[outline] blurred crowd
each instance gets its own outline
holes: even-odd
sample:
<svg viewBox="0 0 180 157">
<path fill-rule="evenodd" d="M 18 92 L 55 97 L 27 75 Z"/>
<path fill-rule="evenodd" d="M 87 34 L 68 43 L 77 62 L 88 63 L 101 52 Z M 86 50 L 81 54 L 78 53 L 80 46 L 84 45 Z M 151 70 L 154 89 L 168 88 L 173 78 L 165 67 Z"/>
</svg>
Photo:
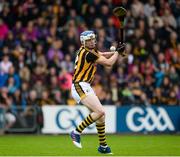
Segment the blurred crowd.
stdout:
<svg viewBox="0 0 180 157">
<path fill-rule="evenodd" d="M 118 38 L 118 28 L 120 24 L 117 18 L 112 15 L 112 9 L 117 6 L 124 6 L 127 10 L 127 15 L 125 23 L 125 40 L 127 44 L 126 49 L 129 55 L 124 59 L 120 58 L 111 70 L 99 66 L 93 83 L 93 87 L 103 104 L 128 105 L 180 105 L 180 26 L 180 0 L 161 0 L 157 1 L 153 0 L 75 0 L 8 0 L 0 0 L 0 105 L 7 107 L 11 106 L 14 110 L 19 106 L 25 110 L 28 106 L 36 105 L 41 106 L 47 104 L 60 104 L 76 105 L 75 101 L 71 97 L 70 91 L 76 51 L 80 46 L 79 36 L 82 31 L 89 29 L 94 30 L 97 35 L 97 46 L 100 51 L 108 51 L 111 45 L 117 45 Z"/>
</svg>

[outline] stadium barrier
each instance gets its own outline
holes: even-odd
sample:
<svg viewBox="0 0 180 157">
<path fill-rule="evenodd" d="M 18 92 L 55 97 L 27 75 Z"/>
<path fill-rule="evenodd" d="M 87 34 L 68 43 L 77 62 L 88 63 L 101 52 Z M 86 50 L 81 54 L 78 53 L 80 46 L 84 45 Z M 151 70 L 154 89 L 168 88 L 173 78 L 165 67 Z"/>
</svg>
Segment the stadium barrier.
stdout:
<svg viewBox="0 0 180 157">
<path fill-rule="evenodd" d="M 44 126 L 42 129 L 42 133 L 46 133 L 51 134 L 49 133 L 55 134 L 64 133 L 68 133 L 74 129 L 89 113 L 89 111 L 86 107 L 82 106 L 80 106 L 70 107 L 66 105 L 67 106 L 43 106 L 42 109 L 44 117 Z M 106 118 L 106 124 L 107 124 L 106 128 L 106 132 L 109 133 L 115 133 L 116 131 L 116 107 L 114 106 L 105 106 L 106 116 L 109 118 Z M 95 123 L 84 130 L 85 133 L 96 133 L 96 130 Z"/>
<path fill-rule="evenodd" d="M 36 107 L 29 107 L 23 108 L 19 106 L 18 107 L 13 106 L 12 108 L 7 110 L 3 108 L 0 108 L 0 129 L 1 131 L 5 131 L 11 133 L 30 133 L 37 132 L 39 128 L 39 125 L 37 119 L 38 111 Z M 9 127 L 9 123 L 10 125 Z"/>
<path fill-rule="evenodd" d="M 173 107 L 166 106 L 168 107 L 160 107 L 153 106 L 149 107 L 131 106 L 121 107 L 109 106 L 105 106 L 106 116 L 106 132 L 109 133 L 175 133 L 180 132 L 180 107 L 172 106 Z M 42 133 L 49 134 L 55 134 L 68 133 L 76 127 L 89 113 L 88 109 L 86 107 L 82 106 L 68 107 L 70 106 L 43 106 L 42 109 L 44 117 L 44 126 L 42 129 Z M 85 133 L 96 133 L 95 125 L 91 125 L 91 126 L 84 130 Z"/>
<path fill-rule="evenodd" d="M 180 107 L 176 106 L 152 106 L 148 107 L 134 106 L 127 106 L 121 107 L 109 106 L 105 106 L 106 116 L 106 132 L 109 133 L 180 133 Z M 42 114 L 37 107 L 32 107 L 24 109 L 19 107 L 15 109 L 12 109 L 10 113 L 11 113 L 16 117 L 16 121 L 11 128 L 6 128 L 6 131 L 13 133 L 25 133 L 27 132 L 32 133 L 39 132 L 42 127 L 42 133 L 47 134 L 59 134 L 68 133 L 76 127 L 89 113 L 88 109 L 83 106 L 78 106 L 70 107 L 66 105 L 60 106 L 56 105 L 52 106 L 47 105 L 42 107 Z M 0 108 L 0 132 L 4 129 L 7 124 L 7 119 L 6 111 L 2 108 Z M 87 128 L 84 132 L 87 133 L 96 133 L 95 123 Z"/>
<path fill-rule="evenodd" d="M 180 107 L 176 106 L 160 106 L 142 107 L 136 106 L 132 107 L 129 106 L 125 107 L 121 107 L 117 108 L 117 128 L 116 128 L 118 133 L 175 133 L 180 132 Z"/>
</svg>

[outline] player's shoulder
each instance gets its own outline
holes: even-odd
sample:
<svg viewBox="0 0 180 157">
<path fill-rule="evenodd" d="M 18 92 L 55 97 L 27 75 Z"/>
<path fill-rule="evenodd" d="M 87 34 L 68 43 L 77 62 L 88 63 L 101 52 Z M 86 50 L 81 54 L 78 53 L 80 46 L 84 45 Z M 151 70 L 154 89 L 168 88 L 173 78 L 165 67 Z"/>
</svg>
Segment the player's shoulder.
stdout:
<svg viewBox="0 0 180 157">
<path fill-rule="evenodd" d="M 99 50 L 98 52 L 97 48 L 92 49 L 84 48 L 85 49 L 87 53 L 91 53 L 98 56 L 99 54 Z"/>
<path fill-rule="evenodd" d="M 92 49 L 91 53 L 92 53 L 97 56 L 99 57 L 100 53 L 97 49 Z"/>
<path fill-rule="evenodd" d="M 86 51 L 82 45 L 77 51 L 76 49 L 76 54 L 78 55 L 82 52 Z"/>
</svg>

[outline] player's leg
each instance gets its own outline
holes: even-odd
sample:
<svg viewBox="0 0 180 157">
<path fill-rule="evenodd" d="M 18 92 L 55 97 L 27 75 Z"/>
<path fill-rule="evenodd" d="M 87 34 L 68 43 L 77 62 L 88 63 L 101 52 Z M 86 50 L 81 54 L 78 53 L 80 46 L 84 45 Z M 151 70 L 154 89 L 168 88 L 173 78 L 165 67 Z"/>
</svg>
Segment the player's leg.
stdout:
<svg viewBox="0 0 180 157">
<path fill-rule="evenodd" d="M 96 127 L 98 134 L 99 140 L 99 144 L 102 146 L 107 146 L 105 134 L 105 116 L 102 116 L 101 118 L 96 121 Z"/>
<path fill-rule="evenodd" d="M 98 134 L 99 139 L 99 143 L 98 152 L 105 154 L 112 154 L 111 151 L 110 146 L 109 148 L 106 141 L 105 130 L 105 116 L 103 116 L 97 120 L 96 123 L 96 127 Z"/>
<path fill-rule="evenodd" d="M 87 95 L 87 96 L 80 101 L 92 111 L 80 124 L 81 125 L 78 125 L 76 129 L 71 132 L 71 137 L 75 146 L 79 147 L 77 148 L 82 148 L 81 142 L 80 140 L 80 136 L 83 130 L 90 125 L 96 121 L 96 120 L 105 115 L 105 113 L 104 109 L 96 95 L 92 93 L 92 94 Z"/>
<path fill-rule="evenodd" d="M 82 133 L 83 130 L 91 124 L 103 116 L 105 116 L 105 111 L 99 100 L 96 95 L 92 94 L 88 95 L 83 99 L 81 101 L 84 105 L 88 107 L 92 112 L 86 117 L 76 129 L 76 130 L 78 133 Z"/>
</svg>

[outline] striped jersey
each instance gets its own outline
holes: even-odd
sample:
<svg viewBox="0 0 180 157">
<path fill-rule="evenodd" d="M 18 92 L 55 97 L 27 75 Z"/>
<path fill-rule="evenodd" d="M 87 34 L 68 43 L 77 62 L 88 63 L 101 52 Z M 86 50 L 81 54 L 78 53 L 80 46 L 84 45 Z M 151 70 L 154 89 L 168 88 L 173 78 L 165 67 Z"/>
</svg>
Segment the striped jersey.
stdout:
<svg viewBox="0 0 180 157">
<path fill-rule="evenodd" d="M 90 83 L 92 82 L 96 71 L 96 67 L 95 62 L 99 57 L 98 51 L 94 49 L 90 50 L 82 46 L 77 52 L 77 54 L 75 62 L 75 67 L 73 79 L 73 83 L 80 82 L 86 82 Z"/>
</svg>

